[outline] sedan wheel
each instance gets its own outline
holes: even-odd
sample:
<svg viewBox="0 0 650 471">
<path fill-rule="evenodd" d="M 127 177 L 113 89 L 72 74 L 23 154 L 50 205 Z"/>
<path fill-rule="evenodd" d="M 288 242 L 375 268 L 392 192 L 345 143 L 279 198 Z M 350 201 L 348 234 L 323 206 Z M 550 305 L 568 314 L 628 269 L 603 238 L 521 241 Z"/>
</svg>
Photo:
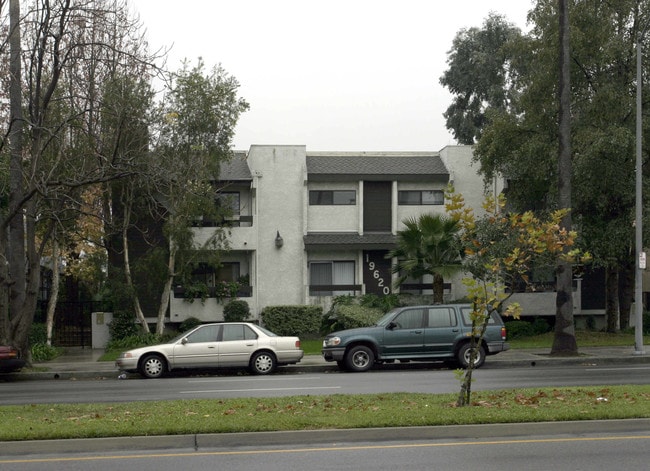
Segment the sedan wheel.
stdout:
<svg viewBox="0 0 650 471">
<path fill-rule="evenodd" d="M 250 368 L 253 373 L 260 375 L 268 374 L 274 371 L 276 367 L 276 362 L 275 358 L 271 353 L 265 352 L 259 352 L 253 356 L 250 364 Z"/>
<path fill-rule="evenodd" d="M 351 348 L 347 353 L 345 357 L 345 364 L 348 370 L 355 372 L 363 372 L 371 369 L 374 364 L 375 357 L 373 352 L 370 348 L 360 345 Z"/>
<path fill-rule="evenodd" d="M 458 356 L 458 361 L 463 368 L 467 368 L 469 366 L 471 359 L 471 351 L 472 351 L 470 343 L 466 343 L 459 349 Z M 475 349 L 475 354 L 473 367 L 478 368 L 484 364 L 485 358 L 485 352 L 484 347 L 480 346 Z"/>
<path fill-rule="evenodd" d="M 144 377 L 149 378 L 158 378 L 162 376 L 166 369 L 166 365 L 165 360 L 158 355 L 152 354 L 146 356 L 142 361 L 140 367 L 140 372 Z"/>
</svg>

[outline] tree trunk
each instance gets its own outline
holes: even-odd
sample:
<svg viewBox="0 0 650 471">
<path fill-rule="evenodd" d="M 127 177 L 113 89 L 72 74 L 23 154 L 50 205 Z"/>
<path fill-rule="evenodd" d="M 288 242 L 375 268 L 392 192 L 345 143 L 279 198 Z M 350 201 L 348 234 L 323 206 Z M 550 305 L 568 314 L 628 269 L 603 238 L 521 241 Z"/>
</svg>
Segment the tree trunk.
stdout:
<svg viewBox="0 0 650 471">
<path fill-rule="evenodd" d="M 618 286 L 619 282 L 618 275 L 618 268 L 613 266 L 608 266 L 606 270 L 606 304 L 605 308 L 607 325 L 606 330 L 610 333 L 614 333 L 617 331 L 618 323 L 618 311 L 619 307 L 618 302 Z"/>
<path fill-rule="evenodd" d="M 9 142 L 10 149 L 8 218 L 8 242 L 5 253 L 8 272 L 8 309 L 9 339 L 24 355 L 28 354 L 28 344 L 17 337 L 22 328 L 20 327 L 25 294 L 26 271 L 24 222 L 19 207 L 21 203 L 23 186 L 23 176 L 22 171 L 24 146 L 23 135 L 24 121 L 22 107 L 22 90 L 21 43 L 20 0 L 10 0 L 10 34 L 9 38 L 10 46 L 10 119 Z"/>
<path fill-rule="evenodd" d="M 433 304 L 442 304 L 444 301 L 444 280 L 442 276 L 438 274 L 433 274 Z"/>
<path fill-rule="evenodd" d="M 122 232 L 124 270 L 126 283 L 130 290 L 133 300 L 133 306 L 136 318 L 140 324 L 144 333 L 149 333 L 150 331 L 144 315 L 141 308 L 138 295 L 133 282 L 130 264 L 128 238 L 128 230 L 130 223 L 131 200 L 132 192 L 125 197 L 130 200 L 125 204 Z"/>
<path fill-rule="evenodd" d="M 571 178 L 572 172 L 570 110 L 570 52 L 568 6 L 567 0 L 559 0 L 560 73 L 559 84 L 559 141 L 558 164 L 558 202 L 561 209 L 571 209 Z M 570 263 L 564 260 L 560 260 L 557 267 L 557 279 L 556 316 L 554 341 L 551 351 L 552 355 L 578 355 L 573 316 L 572 267 Z M 572 216 L 568 212 L 561 222 L 562 228 L 569 232 L 572 228 Z"/>
<path fill-rule="evenodd" d="M 619 276 L 619 310 L 620 328 L 621 330 L 629 328 L 630 323 L 630 317 L 634 293 L 634 272 L 635 268 L 633 260 L 631 263 L 625 263 L 620 267 Z"/>
<path fill-rule="evenodd" d="M 52 252 L 52 287 L 48 301 L 46 321 L 47 338 L 46 343 L 48 346 L 52 346 L 52 335 L 53 331 L 55 310 L 58 299 L 60 277 L 59 266 L 59 244 L 55 234 L 52 240 L 53 249 Z"/>
<path fill-rule="evenodd" d="M 156 330 L 156 334 L 163 335 L 165 325 L 164 322 L 165 314 L 167 313 L 175 271 L 174 271 L 177 248 L 172 241 L 168 262 L 168 275 L 164 285 L 159 308 Z"/>
</svg>

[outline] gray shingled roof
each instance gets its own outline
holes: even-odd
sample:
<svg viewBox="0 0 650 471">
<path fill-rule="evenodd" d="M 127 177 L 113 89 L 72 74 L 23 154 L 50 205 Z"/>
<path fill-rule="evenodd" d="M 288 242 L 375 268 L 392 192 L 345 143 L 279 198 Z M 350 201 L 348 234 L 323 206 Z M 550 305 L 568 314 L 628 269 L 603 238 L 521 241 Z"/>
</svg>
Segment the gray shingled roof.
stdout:
<svg viewBox="0 0 650 471">
<path fill-rule="evenodd" d="M 252 176 L 246 160 L 246 153 L 240 152 L 235 152 L 231 160 L 227 162 L 222 162 L 220 166 L 220 181 L 252 181 Z"/>
<path fill-rule="evenodd" d="M 394 248 L 397 238 L 396 236 L 390 233 L 367 233 L 360 235 L 357 233 L 337 233 L 333 232 L 323 233 L 313 232 L 304 236 L 303 240 L 306 249 L 324 249 L 328 250 L 333 249 L 359 248 L 385 250 Z"/>
<path fill-rule="evenodd" d="M 438 153 L 361 153 L 334 153 L 330 154 L 308 153 L 307 158 L 307 172 L 309 181 L 330 181 L 383 180 L 388 179 L 402 181 L 447 181 L 449 177 L 449 172 Z"/>
</svg>

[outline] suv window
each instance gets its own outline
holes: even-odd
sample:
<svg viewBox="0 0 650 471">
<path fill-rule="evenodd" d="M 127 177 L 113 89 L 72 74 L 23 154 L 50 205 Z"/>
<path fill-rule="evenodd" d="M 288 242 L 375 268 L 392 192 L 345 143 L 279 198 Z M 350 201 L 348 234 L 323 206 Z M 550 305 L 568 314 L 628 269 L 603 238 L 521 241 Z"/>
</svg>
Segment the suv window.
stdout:
<svg viewBox="0 0 650 471">
<path fill-rule="evenodd" d="M 456 317 L 451 309 L 447 308 L 438 307 L 436 308 L 428 308 L 428 327 L 437 328 L 453 327 L 457 325 L 457 321 Z"/>
<path fill-rule="evenodd" d="M 423 327 L 423 314 L 422 309 L 410 309 L 402 312 L 396 316 L 392 321 L 397 324 L 397 329 L 415 329 Z"/>
<path fill-rule="evenodd" d="M 463 323 L 468 326 L 472 325 L 471 317 L 471 313 L 472 311 L 471 307 L 464 307 L 460 308 L 463 320 Z M 496 313 L 493 312 L 489 319 L 488 324 L 492 325 L 497 323 L 497 320 Z"/>
</svg>

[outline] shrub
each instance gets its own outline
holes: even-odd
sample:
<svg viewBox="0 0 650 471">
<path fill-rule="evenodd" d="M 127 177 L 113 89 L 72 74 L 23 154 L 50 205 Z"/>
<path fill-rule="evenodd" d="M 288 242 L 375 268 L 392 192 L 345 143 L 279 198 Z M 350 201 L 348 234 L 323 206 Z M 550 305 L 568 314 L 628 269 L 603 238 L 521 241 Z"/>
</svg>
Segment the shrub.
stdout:
<svg viewBox="0 0 650 471">
<path fill-rule="evenodd" d="M 245 300 L 241 300 L 235 299 L 227 303 L 224 307 L 224 320 L 228 322 L 238 322 L 243 321 L 250 316 L 250 309 L 248 304 Z"/>
<path fill-rule="evenodd" d="M 32 357 L 32 361 L 36 362 L 40 362 L 49 361 L 61 355 L 63 350 L 63 349 L 47 345 L 45 342 L 32 343 L 30 348 Z"/>
<path fill-rule="evenodd" d="M 169 334 L 160 336 L 152 333 L 140 333 L 117 339 L 111 339 L 106 346 L 106 350 L 125 350 L 142 347 L 143 346 L 152 345 L 164 342 L 172 338 Z"/>
<path fill-rule="evenodd" d="M 112 321 L 108 323 L 110 338 L 113 340 L 118 340 L 132 336 L 137 335 L 140 330 L 135 321 L 135 318 L 132 312 L 122 310 L 118 310 L 113 313 L 113 317 Z"/>
<path fill-rule="evenodd" d="M 180 322 L 179 329 L 179 333 L 185 332 L 190 330 L 196 327 L 202 323 L 200 320 L 194 317 L 189 317 L 181 323 Z"/>
<path fill-rule="evenodd" d="M 551 331 L 550 323 L 545 319 L 541 317 L 536 317 L 532 324 L 533 335 L 539 335 L 544 334 Z"/>
<path fill-rule="evenodd" d="M 40 323 L 33 323 L 30 330 L 29 339 L 29 345 L 43 344 L 47 344 L 47 328 L 46 324 Z"/>
<path fill-rule="evenodd" d="M 506 322 L 505 321 L 505 326 L 507 330 L 507 335 L 509 339 L 514 339 L 528 337 L 534 335 L 533 325 L 529 322 L 521 320 L 515 320 Z"/>
<path fill-rule="evenodd" d="M 322 307 L 318 306 L 289 305 L 285 306 L 268 306 L 261 311 L 261 318 L 265 327 L 279 335 L 288 336 L 313 337 L 318 335 L 323 315 Z"/>
<path fill-rule="evenodd" d="M 387 312 L 391 310 L 396 307 L 403 306 L 399 295 L 395 294 L 391 294 L 386 296 L 381 297 L 374 294 L 364 294 L 359 299 L 359 304 L 366 307 L 377 309 L 381 310 L 383 312 Z"/>
<path fill-rule="evenodd" d="M 348 306 L 342 306 L 337 310 L 336 317 L 337 322 L 336 323 L 340 329 L 348 329 L 361 327 L 365 327 L 373 325 L 382 317 L 384 313 L 381 309 L 369 307 L 361 305 L 352 305 Z"/>
</svg>

